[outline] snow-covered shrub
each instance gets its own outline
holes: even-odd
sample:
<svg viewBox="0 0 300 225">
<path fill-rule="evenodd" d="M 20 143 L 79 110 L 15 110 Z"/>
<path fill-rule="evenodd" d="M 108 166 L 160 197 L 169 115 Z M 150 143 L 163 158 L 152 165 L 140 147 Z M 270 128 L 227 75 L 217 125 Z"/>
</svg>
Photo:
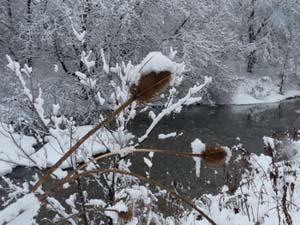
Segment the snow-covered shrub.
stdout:
<svg viewBox="0 0 300 225">
<path fill-rule="evenodd" d="M 107 152 L 112 154 L 112 158 L 107 165 L 111 172 L 95 174 L 83 181 L 79 176 L 75 181 L 78 191 L 70 195 L 65 203 L 55 199 L 55 189 L 53 198 L 46 195 L 53 195 L 46 187 L 40 188 L 36 191 L 41 195 L 45 194 L 45 200 L 41 196 L 41 201 L 46 203 L 47 208 L 55 211 L 55 221 L 67 220 L 71 223 L 86 223 L 86 221 L 101 221 L 105 217 L 104 221 L 110 221 L 110 223 L 118 223 L 127 219 L 133 224 L 138 224 L 144 220 L 150 222 L 163 220 L 162 216 L 156 211 L 157 198 L 148 187 L 140 184 L 139 178 L 121 173 L 130 173 L 130 167 L 132 163 L 128 157 L 127 149 L 135 149 L 145 140 L 162 118 L 173 113 L 179 113 L 183 107 L 201 101 L 199 95 L 205 86 L 211 82 L 210 78 L 205 77 L 204 83 L 197 83 L 184 94 L 177 92 L 184 78 L 185 67 L 183 63 L 177 63 L 172 60 L 175 55 L 172 50 L 168 58 L 159 52 L 151 52 L 144 58 L 140 64 L 133 66 L 131 62 L 118 64 L 109 68 L 102 51 L 103 70 L 112 78 L 107 85 L 109 91 L 103 93 L 96 84 L 98 80 L 90 77 L 89 73 L 95 64 L 90 58 L 92 51 L 87 54 L 83 51 L 80 58 L 86 68 L 75 73 L 83 86 L 92 93 L 95 100 L 105 111 L 99 110 L 96 120 L 105 121 L 106 111 L 117 111 L 123 109 L 114 117 L 114 121 L 110 126 L 102 127 L 88 139 L 66 160 L 52 174 L 53 178 L 60 180 L 73 174 L 60 170 L 64 168 L 77 168 L 80 162 L 85 162 L 88 167 L 81 167 L 77 172 L 88 172 L 102 168 L 98 164 L 93 162 L 93 156 Z M 27 87 L 26 78 L 30 78 L 30 73 L 32 69 L 26 66 L 23 68 L 8 56 L 9 62 L 8 66 L 17 76 L 22 86 L 24 95 L 32 106 L 40 124 L 45 130 L 42 136 L 36 137 L 37 141 L 42 137 L 41 147 L 30 153 L 31 164 L 15 160 L 9 162 L 18 165 L 34 166 L 40 168 L 46 168 L 54 165 L 71 146 L 76 144 L 94 125 L 78 126 L 72 119 L 60 114 L 58 104 L 53 105 L 53 111 L 50 116 L 45 113 L 43 105 L 42 89 L 36 98 Z M 149 111 L 149 116 L 152 121 L 149 126 L 141 136 L 136 136 L 129 131 L 127 125 L 140 112 Z M 162 93 L 156 92 L 150 94 L 147 85 L 147 76 L 160 76 L 160 74 L 171 74 L 168 78 L 169 88 Z M 103 190 L 103 197 L 94 198 L 88 189 L 84 190 L 84 186 L 91 183 L 98 184 Z M 151 104 L 148 99 L 159 99 L 160 109 L 155 114 L 151 109 Z M 149 153 L 149 158 L 143 159 L 149 168 L 147 180 L 150 178 L 151 159 L 154 155 Z M 77 218 L 67 219 L 72 213 L 77 213 L 79 208 L 83 211 Z M 128 107 L 122 107 L 129 100 L 131 101 Z M 119 173 L 113 172 L 113 170 L 125 172 Z M 63 187 L 68 188 L 68 181 Z M 165 83 L 160 88 L 165 88 Z M 67 208 L 71 207 L 71 213 Z M 150 89 L 155 88 L 150 85 Z"/>
</svg>

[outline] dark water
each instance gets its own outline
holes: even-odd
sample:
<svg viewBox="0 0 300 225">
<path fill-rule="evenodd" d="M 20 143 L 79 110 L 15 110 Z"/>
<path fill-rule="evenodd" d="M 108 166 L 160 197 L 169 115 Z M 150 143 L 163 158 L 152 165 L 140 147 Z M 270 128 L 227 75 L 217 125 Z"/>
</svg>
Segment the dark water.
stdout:
<svg viewBox="0 0 300 225">
<path fill-rule="evenodd" d="M 250 152 L 258 154 L 264 152 L 263 136 L 272 136 L 273 133 L 282 133 L 288 130 L 292 132 L 300 128 L 300 116 L 297 112 L 300 107 L 300 100 L 292 100 L 277 104 L 268 104 L 237 106 L 218 106 L 214 107 L 204 106 L 199 106 L 187 107 L 179 114 L 172 115 L 163 119 L 146 140 L 139 147 L 164 149 L 180 151 L 191 151 L 190 144 L 194 139 L 198 138 L 207 144 L 216 144 L 225 145 L 231 147 L 240 143 Z M 152 179 L 177 189 L 191 198 L 200 196 L 204 193 L 217 193 L 224 184 L 234 187 L 239 181 L 239 177 L 242 166 L 231 163 L 226 167 L 206 168 L 202 165 L 200 178 L 195 177 L 194 162 L 191 158 L 179 158 L 175 156 L 170 156 L 155 154 L 153 161 L 153 166 L 150 173 Z M 141 136 L 151 122 L 146 115 L 139 115 L 132 123 L 129 128 L 136 135 Z M 144 175 L 147 168 L 143 161 L 143 157 L 147 154 L 136 154 L 130 156 L 132 163 L 132 171 Z M 27 169 L 19 167 L 14 170 L 14 172 L 7 177 L 21 182 L 36 172 L 34 169 Z M 176 132 L 183 135 L 163 140 L 158 139 L 158 134 L 165 133 Z M 5 189 L 0 189 L 0 196 L 4 196 Z M 64 199 L 63 194 L 58 198 Z M 235 156 L 239 152 L 233 152 Z M 0 185 L 4 182 L 0 180 Z"/>
<path fill-rule="evenodd" d="M 247 151 L 259 154 L 264 152 L 263 136 L 271 136 L 275 133 L 280 135 L 287 131 L 293 132 L 300 128 L 300 116 L 297 112 L 300 107 L 300 100 L 293 100 L 280 103 L 238 106 L 219 106 L 215 107 L 203 106 L 197 106 L 185 108 L 180 114 L 176 114 L 162 120 L 160 124 L 153 131 L 147 140 L 140 146 L 147 148 L 156 148 L 183 151 L 191 151 L 190 144 L 194 139 L 198 138 L 207 144 L 216 144 L 225 145 L 229 147 L 242 143 Z M 206 168 L 202 167 L 200 179 L 195 176 L 194 165 L 194 161 L 189 158 L 183 158 L 163 156 L 156 154 L 154 158 L 154 165 L 151 171 L 152 178 L 169 185 L 174 181 L 182 186 L 185 193 L 192 197 L 198 196 L 204 193 L 217 193 L 224 184 L 233 185 L 238 182 L 238 178 L 240 169 L 240 165 L 229 164 L 226 168 Z M 132 128 L 137 133 L 141 135 L 151 121 L 141 116 L 133 123 Z M 144 173 L 142 169 L 143 161 L 142 156 L 134 156 L 133 170 Z M 158 134 L 165 133 L 175 132 L 183 134 L 179 137 L 162 140 L 158 139 Z M 233 152 L 236 156 L 239 152 Z"/>
</svg>

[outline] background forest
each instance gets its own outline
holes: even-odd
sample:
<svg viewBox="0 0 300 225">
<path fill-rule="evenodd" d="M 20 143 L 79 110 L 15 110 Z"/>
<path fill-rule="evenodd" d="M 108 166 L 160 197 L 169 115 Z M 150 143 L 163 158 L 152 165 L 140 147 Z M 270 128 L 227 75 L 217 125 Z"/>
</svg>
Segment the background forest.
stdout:
<svg viewBox="0 0 300 225">
<path fill-rule="evenodd" d="M 176 58 L 185 62 L 189 70 L 186 75 L 184 88 L 209 75 L 214 79 L 205 96 L 206 103 L 240 104 L 239 94 L 245 94 L 258 100 L 266 98 L 274 92 L 284 94 L 291 90 L 298 90 L 300 70 L 299 62 L 300 46 L 300 4 L 298 0 L 230 0 L 202 1 L 188 0 L 181 1 L 167 0 L 128 0 L 124 1 L 92 0 L 3 0 L 0 6 L 0 80 L 1 111 L 9 112 L 10 116 L 16 114 L 15 107 L 22 104 L 19 88 L 10 71 L 6 68 L 7 60 L 5 56 L 7 54 L 14 60 L 33 68 L 30 83 L 33 93 L 37 94 L 38 86 L 42 86 L 44 97 L 50 103 L 59 103 L 64 114 L 89 114 L 97 109 L 97 103 L 90 98 L 91 93 L 82 88 L 76 71 L 87 72 L 81 57 L 83 51 L 87 54 L 92 51 L 90 58 L 95 62 L 95 66 L 87 73 L 88 77 L 97 78 L 97 85 L 104 95 L 107 81 L 113 79 L 112 75 L 104 75 L 101 53 L 102 48 L 109 67 L 121 61 L 138 63 L 151 51 L 169 52 L 171 46 L 177 53 Z"/>
</svg>

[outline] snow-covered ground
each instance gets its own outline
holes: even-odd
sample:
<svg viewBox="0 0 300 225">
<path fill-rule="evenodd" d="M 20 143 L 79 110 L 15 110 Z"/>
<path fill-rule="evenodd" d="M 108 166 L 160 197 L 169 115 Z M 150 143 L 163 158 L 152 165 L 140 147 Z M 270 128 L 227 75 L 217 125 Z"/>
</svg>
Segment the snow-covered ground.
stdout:
<svg viewBox="0 0 300 225">
<path fill-rule="evenodd" d="M 227 194 L 228 186 L 223 187 L 222 193 L 214 196 L 209 194 L 201 197 L 197 204 L 208 214 L 212 217 L 217 224 L 226 225 L 248 225 L 259 224 L 263 225 L 286 224 L 300 224 L 300 183 L 299 179 L 300 173 L 300 160 L 292 162 L 288 161 L 282 161 L 272 164 L 272 158 L 268 156 L 251 154 L 249 161 L 249 169 L 243 174 L 242 179 L 238 188 L 234 194 Z M 183 225 L 206 225 L 211 224 L 204 220 L 197 220 L 197 213 L 189 213 L 181 220 Z M 300 148 L 300 142 L 293 143 Z M 289 219 L 293 223 L 287 223 Z"/>
<path fill-rule="evenodd" d="M 300 97 L 300 90 L 287 90 L 282 93 L 279 92 L 279 88 L 275 81 L 272 80 L 271 77 L 265 76 L 261 78 L 253 79 L 247 78 L 245 82 L 242 82 L 235 92 L 234 92 L 232 97 L 231 104 L 240 105 L 251 104 L 255 104 L 270 103 L 279 102 L 289 98 Z"/>
<path fill-rule="evenodd" d="M 20 165 L 29 166 L 33 164 L 28 158 L 35 152 L 33 146 L 35 143 L 35 138 L 22 135 L 19 135 L 15 133 L 9 132 L 9 129 L 7 125 L 2 124 L 0 127 L 0 175 L 3 175 L 12 172 L 12 170 L 15 166 Z"/>
</svg>

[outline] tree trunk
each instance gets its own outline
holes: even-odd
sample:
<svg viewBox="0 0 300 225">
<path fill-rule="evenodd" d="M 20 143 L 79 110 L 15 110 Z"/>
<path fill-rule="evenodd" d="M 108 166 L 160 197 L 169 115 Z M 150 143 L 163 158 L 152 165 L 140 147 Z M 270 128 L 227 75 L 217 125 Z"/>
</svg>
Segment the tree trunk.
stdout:
<svg viewBox="0 0 300 225">
<path fill-rule="evenodd" d="M 247 58 L 247 72 L 252 73 L 253 71 L 254 64 L 256 63 L 256 50 L 253 50 L 253 52 L 252 50 Z"/>
<path fill-rule="evenodd" d="M 250 44 L 253 43 L 255 43 L 256 39 L 256 36 L 254 28 L 254 23 L 255 11 L 255 7 L 254 5 L 256 0 L 252 0 L 251 4 L 252 6 L 252 10 L 249 19 L 248 37 L 248 40 Z M 256 50 L 252 50 L 254 51 L 251 51 L 247 58 L 247 72 L 252 73 L 253 71 L 254 64 L 256 63 Z"/>
<path fill-rule="evenodd" d="M 31 32 L 32 20 L 32 0 L 27 0 L 27 13 L 26 11 L 27 17 L 27 39 L 26 48 L 28 56 L 27 61 L 28 66 L 32 66 L 32 36 Z"/>
<path fill-rule="evenodd" d="M 11 0 L 7 0 L 7 15 L 9 19 L 9 24 L 10 22 L 11 29 L 13 29 L 13 25 L 12 12 L 11 4 Z"/>
</svg>

